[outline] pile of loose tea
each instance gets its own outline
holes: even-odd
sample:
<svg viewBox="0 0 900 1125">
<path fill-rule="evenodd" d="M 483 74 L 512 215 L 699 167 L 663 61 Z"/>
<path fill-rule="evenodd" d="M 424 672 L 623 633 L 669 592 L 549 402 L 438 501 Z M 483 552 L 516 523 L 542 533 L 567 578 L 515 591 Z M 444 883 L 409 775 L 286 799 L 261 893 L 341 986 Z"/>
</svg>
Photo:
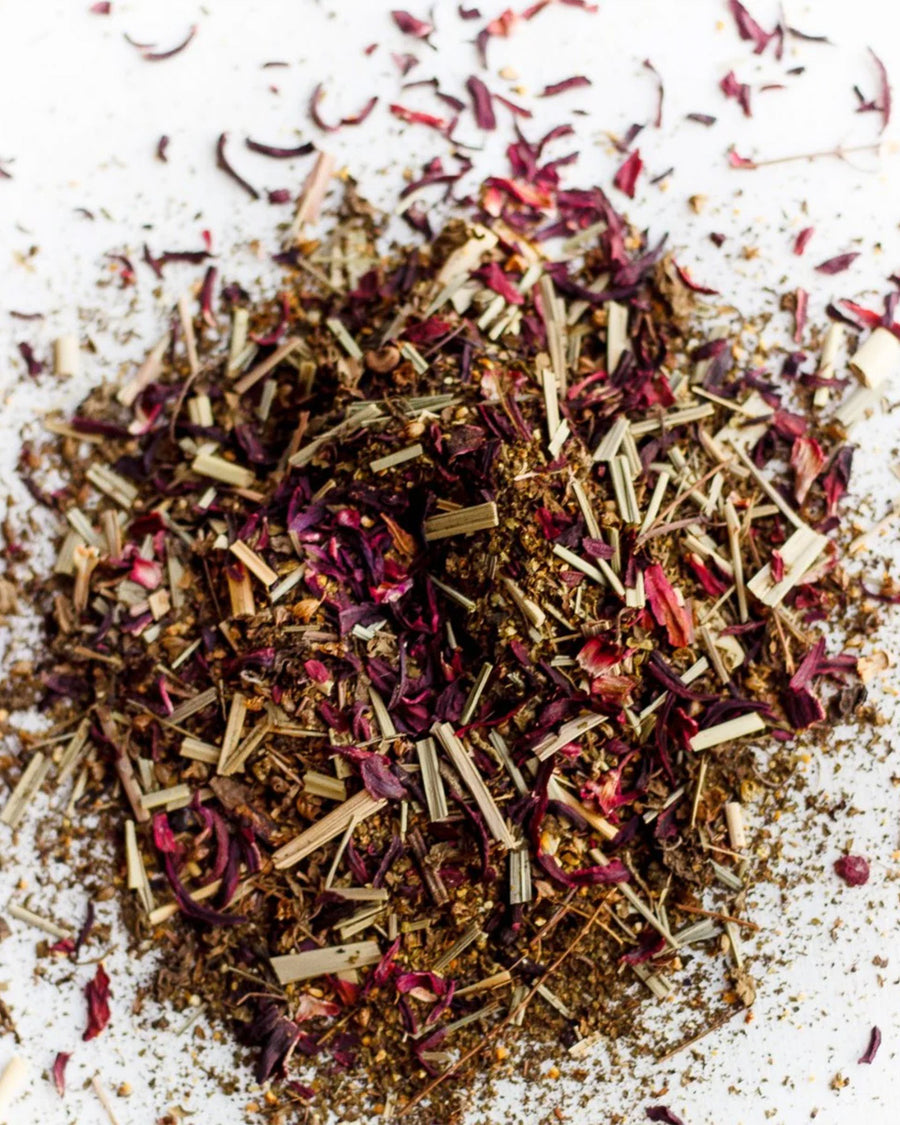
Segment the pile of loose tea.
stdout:
<svg viewBox="0 0 900 1125">
<path fill-rule="evenodd" d="M 333 167 L 321 154 L 301 200 L 278 300 L 257 302 L 234 284 L 217 289 L 215 274 L 180 304 L 164 337 L 119 385 L 97 389 L 68 421 L 55 421 L 52 449 L 24 451 L 22 471 L 36 500 L 59 513 L 63 528 L 53 575 L 31 592 L 47 615 L 47 652 L 36 683 L 66 742 L 27 758 L 0 820 L 17 825 L 38 786 L 75 779 L 70 806 L 99 814 L 116 842 L 123 909 L 136 941 L 161 951 L 157 994 L 180 1005 L 194 995 L 256 1049 L 258 1082 L 286 1078 L 273 1101 L 447 1121 L 461 1081 L 486 1072 L 521 1044 L 583 1059 L 600 1037 L 618 1035 L 638 993 L 664 999 L 689 947 L 721 953 L 731 984 L 718 1005 L 724 1016 L 753 1004 L 755 986 L 741 949 L 753 833 L 744 809 L 752 794 L 783 779 L 779 748 L 801 730 L 859 705 L 854 656 L 829 653 L 818 625 L 846 614 L 854 592 L 835 547 L 852 456 L 843 428 L 865 411 L 900 353 L 895 334 L 875 326 L 839 378 L 835 363 L 845 326 L 831 325 L 813 362 L 790 346 L 766 367 L 747 366 L 691 276 L 622 219 L 601 189 L 564 189 L 544 147 L 519 136 L 510 149 L 511 176 L 488 181 L 469 211 L 415 249 L 380 250 L 379 218 L 350 188 L 326 238 L 307 237 Z M 109 984 L 101 965 L 89 991 L 91 1036 L 104 1030 Z"/>
</svg>

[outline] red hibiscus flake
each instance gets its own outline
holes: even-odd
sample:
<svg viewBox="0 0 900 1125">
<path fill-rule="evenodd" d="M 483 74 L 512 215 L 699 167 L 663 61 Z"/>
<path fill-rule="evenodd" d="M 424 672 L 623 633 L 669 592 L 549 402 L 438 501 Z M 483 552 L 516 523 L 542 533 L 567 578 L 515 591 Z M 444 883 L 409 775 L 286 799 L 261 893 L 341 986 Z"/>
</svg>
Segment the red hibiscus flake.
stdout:
<svg viewBox="0 0 900 1125">
<path fill-rule="evenodd" d="M 84 987 L 88 1006 L 88 1025 L 83 1035 L 83 1040 L 88 1041 L 98 1036 L 106 1027 L 110 1019 L 109 996 L 109 979 L 102 962 L 98 965 L 95 977 Z"/>
<path fill-rule="evenodd" d="M 633 199 L 635 195 L 635 187 L 637 179 L 644 166 L 639 149 L 635 149 L 628 157 L 615 174 L 613 182 L 616 187 Z"/>
<path fill-rule="evenodd" d="M 71 1055 L 60 1051 L 57 1055 L 52 1067 L 52 1075 L 57 1091 L 61 1098 L 65 1093 L 65 1070 Z"/>
<path fill-rule="evenodd" d="M 693 627 L 691 615 L 685 606 L 681 603 L 675 590 L 666 577 L 662 567 L 658 564 L 653 564 L 644 571 L 645 590 L 650 609 L 657 624 L 666 628 L 669 641 L 677 649 L 692 643 Z"/>
</svg>

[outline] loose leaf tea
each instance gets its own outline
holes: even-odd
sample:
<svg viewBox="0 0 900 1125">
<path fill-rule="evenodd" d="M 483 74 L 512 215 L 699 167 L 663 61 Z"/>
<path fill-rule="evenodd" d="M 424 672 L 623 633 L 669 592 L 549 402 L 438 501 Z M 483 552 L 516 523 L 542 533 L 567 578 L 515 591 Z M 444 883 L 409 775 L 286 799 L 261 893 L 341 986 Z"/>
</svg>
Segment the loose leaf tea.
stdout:
<svg viewBox="0 0 900 1125">
<path fill-rule="evenodd" d="M 75 773 L 119 849 L 118 885 L 133 938 L 161 950 L 157 995 L 181 1005 L 195 994 L 255 1052 L 257 1081 L 283 1080 L 299 1101 L 449 1120 L 448 1094 L 519 1042 L 581 1060 L 603 1036 L 626 1028 L 634 990 L 665 1000 L 686 947 L 722 952 L 729 985 L 710 1030 L 752 1005 L 756 987 L 741 948 L 753 838 L 753 792 L 786 781 L 778 749 L 834 712 L 846 719 L 862 698 L 855 657 L 829 651 L 817 625 L 839 618 L 859 591 L 841 570 L 838 541 L 853 452 L 845 430 L 900 364 L 893 316 L 843 301 L 833 317 L 864 336 L 845 379 L 835 370 L 839 336 L 828 330 L 819 356 L 806 355 L 808 292 L 787 295 L 794 326 L 778 371 L 748 367 L 708 300 L 719 295 L 621 215 L 601 187 L 564 187 L 552 146 L 574 132 L 567 124 L 532 142 L 517 125 L 506 175 L 493 176 L 437 231 L 414 206 L 403 217 L 425 237 L 417 247 L 384 249 L 382 218 L 347 183 L 339 213 L 311 238 L 336 162 L 318 151 L 278 261 L 286 273 L 275 300 L 221 282 L 210 249 L 143 253 L 157 278 L 172 261 L 202 267 L 195 291 L 180 299 L 158 341 L 117 386 L 96 389 L 67 421 L 53 420 L 45 466 L 27 449 L 20 468 L 33 497 L 61 518 L 54 573 L 33 592 L 45 617 L 48 654 L 37 671 L 43 707 L 71 728 L 58 761 L 38 749 L 22 762 L 0 820 L 15 828 L 53 769 L 58 785 Z M 436 96 L 489 132 L 506 112 L 530 114 L 470 76 L 467 104 L 425 82 Z M 101 962 L 86 987 L 88 1040 L 108 1025 L 110 983 Z M 766 32 L 736 0 L 728 4 L 741 38 L 781 56 L 785 27 Z M 472 164 L 457 153 L 458 168 L 433 158 L 402 195 L 439 183 L 450 191 Z M 644 165 L 631 127 L 612 186 L 632 199 Z M 78 935 L 20 906 L 18 916 L 58 937 L 57 954 L 74 954 L 93 926 L 93 910 Z M 308 113 L 324 132 L 364 122 L 378 98 L 331 124 L 321 116 L 322 85 L 314 87 Z M 493 18 L 477 36 L 480 51 L 547 5 Z M 391 115 L 450 136 L 457 121 L 390 102 Z M 262 194 L 231 165 L 224 131 L 215 146 L 216 165 L 254 201 Z M 249 151 L 279 161 L 311 154 L 312 145 L 275 146 L 245 138 Z M 397 9 L 395 27 L 429 47 L 434 25 Z M 867 860 L 845 855 L 834 869 L 852 887 L 869 879 Z M 750 88 L 728 73 L 720 88 L 750 115 Z M 75 369 L 78 340 L 62 338 L 54 353 L 58 372 Z M 545 87 L 542 97 L 591 86 L 577 75 Z M 850 251 L 815 267 L 837 275 L 858 257 Z M 679 1123 L 671 1109 L 646 1105 L 647 1120 Z M 653 124 L 661 125 L 663 81 L 646 60 L 658 84 Z M 115 256 L 123 285 L 135 277 L 130 259 Z M 891 107 L 885 78 L 877 107 L 886 124 Z M 759 163 L 730 151 L 732 167 L 753 170 Z M 271 203 L 290 202 L 289 189 L 266 189 Z M 62 1094 L 67 1054 L 51 1071 Z M 801 255 L 814 230 L 805 228 L 792 244 Z M 31 376 L 43 364 L 21 343 Z M 394 56 L 404 74 L 417 60 Z"/>
</svg>

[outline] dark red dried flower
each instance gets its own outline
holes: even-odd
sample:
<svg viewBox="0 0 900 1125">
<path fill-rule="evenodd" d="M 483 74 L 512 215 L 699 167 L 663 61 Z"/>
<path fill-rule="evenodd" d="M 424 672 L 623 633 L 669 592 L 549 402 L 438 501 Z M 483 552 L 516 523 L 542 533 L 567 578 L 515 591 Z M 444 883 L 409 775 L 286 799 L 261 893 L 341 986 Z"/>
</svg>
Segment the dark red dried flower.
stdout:
<svg viewBox="0 0 900 1125">
<path fill-rule="evenodd" d="M 635 149 L 627 158 L 614 175 L 613 182 L 615 187 L 624 192 L 628 197 L 633 199 L 635 195 L 635 187 L 637 179 L 644 166 L 641 158 L 639 149 Z"/>
<path fill-rule="evenodd" d="M 579 75 L 551 84 L 547 85 L 538 96 L 543 97 L 548 97 L 573 89 L 586 87 L 592 85 L 591 80 L 585 76 Z"/>
<path fill-rule="evenodd" d="M 324 121 L 319 112 L 319 106 L 324 96 L 324 85 L 320 83 L 315 86 L 310 99 L 309 108 L 310 115 L 315 124 L 324 131 L 331 133 L 335 132 L 344 126 L 357 125 L 365 121 L 377 104 L 378 96 L 372 96 L 365 104 L 360 111 L 353 115 L 341 117 L 336 124 L 330 124 Z"/>
<path fill-rule="evenodd" d="M 882 1034 L 880 1030 L 877 1026 L 873 1026 L 870 1033 L 869 1043 L 864 1053 L 858 1060 L 858 1064 L 871 1064 L 875 1058 L 882 1041 Z"/>
<path fill-rule="evenodd" d="M 859 252 L 848 252 L 826 260 L 815 267 L 816 271 L 824 274 L 833 275 L 844 271 L 860 256 Z"/>
<path fill-rule="evenodd" d="M 883 62 L 870 47 L 869 52 L 876 66 L 879 76 L 879 95 L 876 99 L 866 100 L 857 87 L 854 88 L 860 103 L 857 108 L 857 112 L 878 112 L 882 115 L 881 132 L 886 128 L 890 120 L 892 107 L 892 99 L 891 88 L 886 68 Z"/>
<path fill-rule="evenodd" d="M 71 1053 L 58 1052 L 54 1061 L 52 1068 L 52 1076 L 58 1093 L 62 1098 L 65 1093 L 65 1072 L 67 1064 L 71 1056 Z"/>
<path fill-rule="evenodd" d="M 814 232 L 814 227 L 805 227 L 797 235 L 794 241 L 793 248 L 793 253 L 798 256 L 802 255 L 808 243 Z"/>
<path fill-rule="evenodd" d="M 755 43 L 754 53 L 759 54 L 763 52 L 770 41 L 781 33 L 779 28 L 767 33 L 738 0 L 729 0 L 729 9 L 735 21 L 740 38 Z"/>
<path fill-rule="evenodd" d="M 861 886 L 868 882 L 870 875 L 870 866 L 868 860 L 863 856 L 845 855 L 834 862 L 834 869 L 840 878 L 849 886 Z"/>
<path fill-rule="evenodd" d="M 733 147 L 729 149 L 728 156 L 729 164 L 732 168 L 745 169 L 755 169 L 757 166 L 755 161 L 749 158 L 741 157 Z"/>
<path fill-rule="evenodd" d="M 795 293 L 795 306 L 794 310 L 795 324 L 793 338 L 795 343 L 801 343 L 803 332 L 806 323 L 809 294 L 804 288 L 798 287 Z"/>
<path fill-rule="evenodd" d="M 676 264 L 675 268 L 678 276 L 683 283 L 693 292 L 703 295 L 715 295 L 720 292 L 713 288 L 704 286 L 694 281 L 688 268 Z"/>
<path fill-rule="evenodd" d="M 255 141 L 248 137 L 244 140 L 247 148 L 259 154 L 278 159 L 287 159 L 306 155 L 314 150 L 313 142 L 307 142 L 294 147 L 286 147 L 274 146 Z"/>
<path fill-rule="evenodd" d="M 746 117 L 752 116 L 750 101 L 750 85 L 738 81 L 732 70 L 719 82 L 719 86 L 726 98 L 733 98 L 738 101 Z"/>
<path fill-rule="evenodd" d="M 225 153 L 225 147 L 228 134 L 224 132 L 219 135 L 216 145 L 216 165 L 241 187 L 255 200 L 260 199 L 260 193 L 234 169 L 228 160 Z"/>
<path fill-rule="evenodd" d="M 172 48 L 159 52 L 153 50 L 146 46 L 141 48 L 141 54 L 143 59 L 147 61 L 163 61 L 171 58 L 177 55 L 186 49 L 195 36 L 198 30 L 197 25 L 193 25 L 189 30 L 184 40 Z"/>
<path fill-rule="evenodd" d="M 684 1121 L 665 1106 L 660 1105 L 645 1108 L 646 1118 L 652 1122 L 662 1123 L 662 1125 L 685 1125 Z"/>
<path fill-rule="evenodd" d="M 397 67 L 401 75 L 405 77 L 413 68 L 419 64 L 419 59 L 415 55 L 408 53 L 391 53 L 391 59 Z"/>
<path fill-rule="evenodd" d="M 656 111 L 654 116 L 653 123 L 656 128 L 660 128 L 662 124 L 662 115 L 664 95 L 664 89 L 662 77 L 649 59 L 644 59 L 642 65 L 646 69 L 655 77 L 657 85 L 657 102 Z"/>
<path fill-rule="evenodd" d="M 416 18 L 408 12 L 401 10 L 392 10 L 391 15 L 394 22 L 401 32 L 420 39 L 427 39 L 434 30 L 434 25 L 426 21 Z"/>
<path fill-rule="evenodd" d="M 110 1018 L 109 997 L 109 980 L 102 962 L 98 965 L 94 978 L 88 982 L 85 988 L 88 1010 L 88 1024 L 83 1036 L 83 1041 L 88 1041 L 98 1036 L 108 1024 Z"/>
<path fill-rule="evenodd" d="M 31 344 L 23 341 L 18 344 L 18 349 L 20 354 L 26 365 L 29 376 L 34 377 L 41 374 L 44 369 L 44 364 L 36 359 Z"/>
<path fill-rule="evenodd" d="M 669 642 L 676 648 L 681 648 L 691 643 L 693 636 L 693 625 L 690 613 L 686 607 L 682 604 L 660 565 L 655 563 L 644 570 L 644 579 L 646 595 L 652 614 L 658 625 L 666 627 Z"/>
<path fill-rule="evenodd" d="M 492 95 L 482 80 L 475 76 L 470 76 L 465 84 L 472 101 L 473 110 L 478 126 L 483 129 L 490 131 L 496 129 L 496 119 L 492 105 Z"/>
<path fill-rule="evenodd" d="M 442 118 L 424 112 L 411 110 L 393 102 L 389 107 L 391 114 L 407 123 L 415 123 L 422 124 L 442 132 L 446 132 L 449 124 Z"/>
</svg>

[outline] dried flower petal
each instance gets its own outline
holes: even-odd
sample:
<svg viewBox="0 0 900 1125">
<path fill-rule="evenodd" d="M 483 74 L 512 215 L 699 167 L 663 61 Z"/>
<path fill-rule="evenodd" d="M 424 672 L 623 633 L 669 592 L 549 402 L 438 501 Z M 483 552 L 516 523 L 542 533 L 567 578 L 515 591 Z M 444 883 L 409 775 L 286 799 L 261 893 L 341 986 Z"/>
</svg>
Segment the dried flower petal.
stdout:
<svg viewBox="0 0 900 1125">
<path fill-rule="evenodd" d="M 198 30 L 197 25 L 192 25 L 184 39 L 174 47 L 164 51 L 158 52 L 146 47 L 141 50 L 141 55 L 144 60 L 149 61 L 162 61 L 167 60 L 177 55 L 186 49 L 195 36 Z"/>
<path fill-rule="evenodd" d="M 769 33 L 765 32 L 739 0 L 728 0 L 729 9 L 735 21 L 741 39 L 751 41 L 755 44 L 754 53 L 759 54 L 763 52 L 768 44 L 778 33 L 778 29 Z"/>
<path fill-rule="evenodd" d="M 110 1019 L 109 996 L 109 979 L 106 973 L 102 962 L 99 962 L 94 978 L 88 982 L 85 988 L 88 1010 L 88 1020 L 87 1027 L 83 1035 L 83 1040 L 88 1041 L 98 1036 L 106 1027 Z"/>
<path fill-rule="evenodd" d="M 59 1052 L 56 1056 L 52 1068 L 52 1076 L 58 1093 L 62 1098 L 65 1093 L 65 1072 L 67 1064 L 71 1056 L 71 1053 Z"/>
<path fill-rule="evenodd" d="M 638 149 L 635 149 L 616 172 L 613 181 L 615 186 L 630 198 L 634 199 L 636 182 L 639 175 L 644 166 Z"/>
<path fill-rule="evenodd" d="M 646 1118 L 652 1122 L 662 1123 L 662 1125 L 685 1125 L 684 1121 L 676 1115 L 666 1106 L 659 1105 L 645 1108 Z M 737 0 L 732 0 L 733 4 Z"/>
<path fill-rule="evenodd" d="M 688 609 L 682 604 L 660 565 L 653 564 L 644 570 L 644 580 L 647 599 L 654 617 L 658 625 L 665 627 L 669 641 L 676 648 L 681 648 L 691 643 L 693 638 L 693 622 Z"/>
<path fill-rule="evenodd" d="M 391 15 L 394 22 L 401 32 L 408 34 L 416 38 L 427 39 L 434 30 L 434 25 L 426 21 L 417 18 L 402 10 L 392 10 Z"/>
<path fill-rule="evenodd" d="M 815 267 L 816 271 L 825 274 L 832 275 L 845 271 L 859 256 L 859 252 L 848 252 L 823 261 Z"/>
<path fill-rule="evenodd" d="M 869 1042 L 865 1052 L 858 1060 L 858 1064 L 871 1064 L 875 1059 L 877 1053 L 882 1041 L 882 1034 L 880 1030 L 877 1026 L 873 1026 L 870 1033 Z"/>
<path fill-rule="evenodd" d="M 293 147 L 284 147 L 268 145 L 251 139 L 247 137 L 244 142 L 247 148 L 257 153 L 277 159 L 288 159 L 309 154 L 313 151 L 315 147 L 312 142 L 303 143 Z"/>
<path fill-rule="evenodd" d="M 737 100 L 743 111 L 744 115 L 748 117 L 752 116 L 750 101 L 750 88 L 748 84 L 738 82 L 732 70 L 719 82 L 719 86 L 726 98 L 733 98 Z"/>
<path fill-rule="evenodd" d="M 309 106 L 310 115 L 315 124 L 324 131 L 331 133 L 336 132 L 344 126 L 356 125 L 365 121 L 377 104 L 379 100 L 377 96 L 372 96 L 365 104 L 359 112 L 353 115 L 342 117 L 336 124 L 332 125 L 324 121 L 319 112 L 319 106 L 325 94 L 324 85 L 320 83 L 315 86 L 311 96 Z"/>
<path fill-rule="evenodd" d="M 226 157 L 225 148 L 228 134 L 223 132 L 219 135 L 216 146 L 216 165 L 231 178 L 250 195 L 252 199 L 256 200 L 260 198 L 260 193 L 234 169 Z"/>
<path fill-rule="evenodd" d="M 592 85 L 590 79 L 582 75 L 578 75 L 546 86 L 538 96 L 543 97 L 549 97 L 573 89 L 586 87 Z"/>
<path fill-rule="evenodd" d="M 793 253 L 798 256 L 802 255 L 808 243 L 814 232 L 814 227 L 805 227 L 796 236 L 793 247 Z"/>
<path fill-rule="evenodd" d="M 475 76 L 467 78 L 466 87 L 472 100 L 473 110 L 478 126 L 488 131 L 496 129 L 496 118 L 493 110 L 491 93 L 483 82 Z"/>
</svg>

